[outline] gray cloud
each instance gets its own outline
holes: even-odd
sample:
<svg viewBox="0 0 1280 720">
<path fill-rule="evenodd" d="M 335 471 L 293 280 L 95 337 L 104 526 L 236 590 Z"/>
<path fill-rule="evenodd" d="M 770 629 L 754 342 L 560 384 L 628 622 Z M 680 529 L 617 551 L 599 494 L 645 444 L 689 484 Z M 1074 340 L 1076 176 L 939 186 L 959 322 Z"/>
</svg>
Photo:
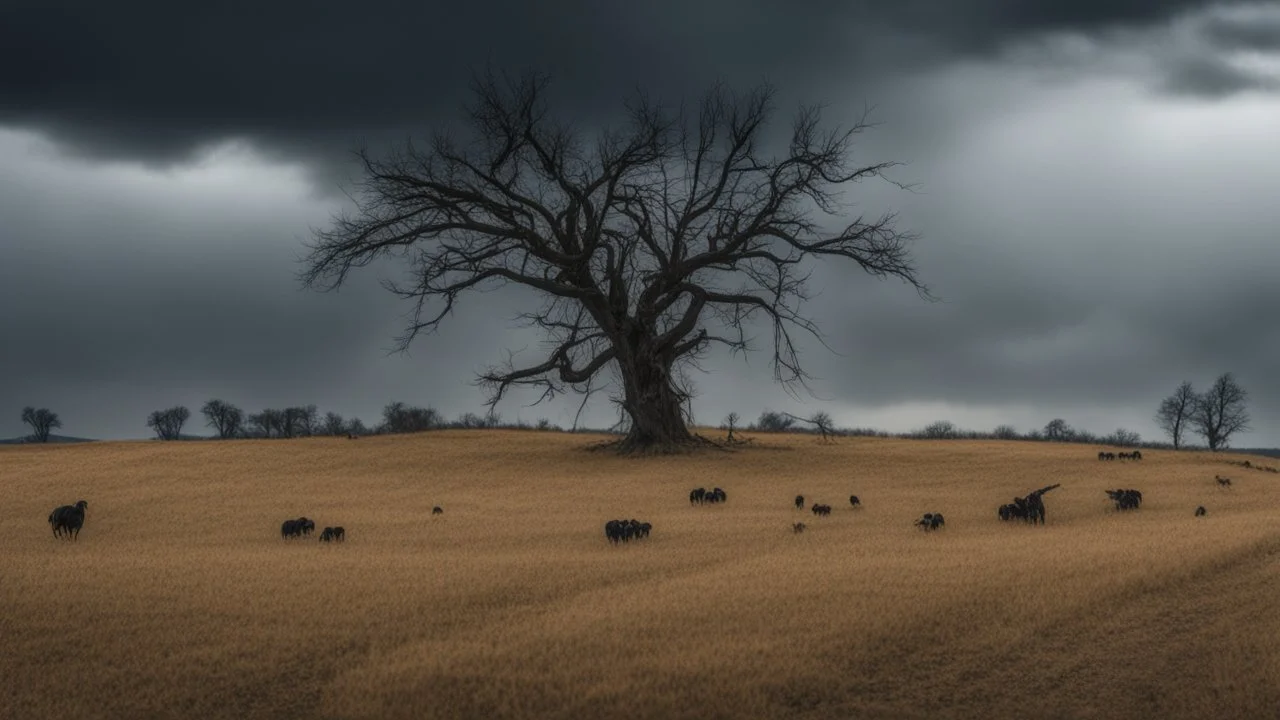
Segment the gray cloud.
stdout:
<svg viewBox="0 0 1280 720">
<path fill-rule="evenodd" d="M 674 100 L 721 76 L 741 84 L 771 78 L 793 99 L 832 100 L 830 116 L 845 119 L 871 100 L 883 125 L 864 137 L 858 158 L 907 160 L 897 177 L 922 184 L 918 195 L 859 185 L 861 207 L 901 209 L 903 227 L 921 231 L 920 268 L 946 302 L 923 305 L 910 290 L 835 265 L 818 269 L 813 309 L 839 355 L 814 347 L 806 354 L 825 404 L 795 401 L 770 385 L 766 357 L 710 358 L 698 380 L 697 418 L 713 423 L 730 410 L 835 408 L 842 423 L 907 429 L 941 417 L 985 427 L 1007 420 L 1031 428 L 1057 416 L 1101 432 L 1123 423 L 1152 435 L 1148 417 L 1159 397 L 1185 378 L 1202 385 L 1229 369 L 1254 393 L 1258 442 L 1280 445 L 1280 413 L 1268 404 L 1279 390 L 1266 365 L 1280 347 L 1280 330 L 1269 319 L 1280 256 L 1267 230 L 1280 222 L 1267 191 L 1280 181 L 1277 171 L 1256 161 L 1280 151 L 1267 124 L 1275 98 L 1240 95 L 1267 86 L 1267 70 L 1242 62 L 1238 52 L 1270 49 L 1259 22 L 1190 2 L 1020 3 L 817 3 L 798 13 L 792 4 L 664 3 L 426 7 L 389 14 L 319 3 L 299 13 L 225 6 L 180 19 L 135 5 L 137 14 L 42 3 L 0 9 L 0 125 L 32 131 L 0 133 L 0 332 L 0 399 L 0 436 L 18 434 L 17 409 L 28 402 L 62 411 L 70 434 L 112 437 L 142 436 L 147 411 L 222 396 L 249 409 L 310 402 L 369 420 L 391 399 L 434 404 L 450 414 L 479 409 L 481 397 L 468 383 L 477 369 L 537 340 L 509 326 L 518 302 L 501 293 L 473 297 L 438 335 L 422 338 L 408 355 L 384 354 L 408 309 L 376 286 L 395 266 L 371 269 L 336 296 L 301 292 L 293 279 L 308 227 L 324 224 L 335 202 L 310 192 L 317 167 L 333 175 L 340 159 L 360 137 L 382 141 L 455 116 L 472 66 L 539 67 L 556 75 L 557 103 L 590 128 L 638 84 Z M 518 397 L 501 408 L 505 415 L 571 422 L 576 400 L 523 410 Z M 608 402 L 598 400 L 588 419 L 597 426 L 613 420 Z"/>
</svg>

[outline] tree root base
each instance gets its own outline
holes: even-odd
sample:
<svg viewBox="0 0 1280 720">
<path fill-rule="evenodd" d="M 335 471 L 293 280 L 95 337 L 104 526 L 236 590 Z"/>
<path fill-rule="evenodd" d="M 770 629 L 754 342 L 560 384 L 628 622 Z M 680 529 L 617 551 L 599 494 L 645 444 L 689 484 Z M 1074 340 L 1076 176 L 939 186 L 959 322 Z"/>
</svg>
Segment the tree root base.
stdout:
<svg viewBox="0 0 1280 720">
<path fill-rule="evenodd" d="M 629 437 L 593 444 L 586 447 L 590 452 L 608 451 L 620 455 L 640 457 L 680 455 L 685 455 L 710 450 L 730 452 L 737 446 L 746 444 L 740 441 L 730 443 L 714 440 L 698 434 L 693 434 L 688 439 L 657 443 L 646 442 Z"/>
</svg>

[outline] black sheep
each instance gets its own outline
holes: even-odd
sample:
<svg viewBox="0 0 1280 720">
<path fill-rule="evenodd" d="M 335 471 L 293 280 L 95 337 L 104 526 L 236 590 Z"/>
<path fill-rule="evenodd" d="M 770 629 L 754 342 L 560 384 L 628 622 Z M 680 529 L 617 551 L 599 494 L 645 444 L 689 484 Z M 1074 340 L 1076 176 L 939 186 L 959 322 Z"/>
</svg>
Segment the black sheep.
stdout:
<svg viewBox="0 0 1280 720">
<path fill-rule="evenodd" d="M 805 499 L 803 495 L 797 495 L 794 500 L 795 508 L 798 509 L 803 510 L 805 505 Z"/>
<path fill-rule="evenodd" d="M 57 508 L 50 513 L 49 520 L 54 536 L 69 539 L 78 539 L 78 532 L 83 526 L 88 501 L 81 500 L 73 505 L 63 506 Z"/>
<path fill-rule="evenodd" d="M 861 503 L 860 498 L 856 495 L 851 495 L 849 500 L 852 507 L 860 507 Z"/>
</svg>

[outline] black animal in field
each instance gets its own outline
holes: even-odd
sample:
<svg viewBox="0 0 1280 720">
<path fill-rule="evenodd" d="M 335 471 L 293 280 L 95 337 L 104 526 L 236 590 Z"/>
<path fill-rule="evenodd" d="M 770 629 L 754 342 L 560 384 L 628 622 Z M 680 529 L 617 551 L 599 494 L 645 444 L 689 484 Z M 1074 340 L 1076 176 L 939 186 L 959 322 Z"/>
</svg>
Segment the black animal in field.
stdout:
<svg viewBox="0 0 1280 720">
<path fill-rule="evenodd" d="M 797 534 L 801 533 L 805 531 L 807 527 L 803 522 L 797 522 L 792 525 L 793 532 Z"/>
<path fill-rule="evenodd" d="M 294 538 L 299 538 L 305 535 L 308 535 L 315 530 L 315 522 L 305 517 L 284 521 L 281 526 L 281 535 L 283 539 Z"/>
<path fill-rule="evenodd" d="M 54 537 L 60 537 L 64 539 L 74 540 L 78 539 L 78 533 L 83 526 L 87 507 L 87 501 L 81 500 L 72 505 L 59 506 L 52 511 L 48 518 Z"/>
<path fill-rule="evenodd" d="M 1203 506 L 1198 506 L 1194 513 L 1196 517 L 1201 517 L 1206 515 L 1208 510 Z"/>
<path fill-rule="evenodd" d="M 924 531 L 929 531 L 941 529 L 945 524 L 945 517 L 940 513 L 926 513 L 920 518 L 914 524 Z"/>
<path fill-rule="evenodd" d="M 856 495 L 851 495 L 849 499 L 851 506 L 855 508 L 861 507 L 862 505 L 860 498 Z"/>
<path fill-rule="evenodd" d="M 432 515 L 439 515 L 443 514 L 443 509 L 439 506 L 434 506 L 431 511 Z"/>
<path fill-rule="evenodd" d="M 651 531 L 652 527 L 651 523 L 631 519 L 629 520 L 610 520 L 605 525 L 605 536 L 612 543 L 618 543 L 647 538 Z"/>
<path fill-rule="evenodd" d="M 794 502 L 795 508 L 798 510 L 803 510 L 805 505 L 805 499 L 803 495 L 796 495 Z"/>
<path fill-rule="evenodd" d="M 812 505 L 811 510 L 815 516 L 826 516 L 830 515 L 832 509 L 830 505 L 816 503 Z"/>
<path fill-rule="evenodd" d="M 1046 512 L 1042 496 L 1053 489 L 1060 487 L 1059 483 L 1035 491 L 1023 497 L 1014 498 L 1013 502 L 1000 506 L 998 510 L 998 517 L 1003 521 L 1022 520 L 1031 524 L 1044 524 L 1046 520 Z"/>
<path fill-rule="evenodd" d="M 330 542 L 335 539 L 334 528 L 330 527 L 324 527 L 319 536 L 319 542 Z"/>
<path fill-rule="evenodd" d="M 1131 489 L 1120 489 L 1118 490 L 1107 490 L 1105 491 L 1115 505 L 1116 510 L 1121 511 L 1138 509 L 1142 501 L 1142 494 L 1140 491 Z"/>
<path fill-rule="evenodd" d="M 1098 460 L 1102 461 L 1107 460 L 1116 460 L 1116 454 L 1112 452 L 1100 451 L 1098 454 Z"/>
<path fill-rule="evenodd" d="M 1215 475 L 1215 479 L 1218 485 L 1223 488 L 1230 488 L 1232 485 L 1232 479 L 1218 475 Z"/>
<path fill-rule="evenodd" d="M 690 500 L 691 504 L 713 504 L 722 503 L 727 500 L 727 495 L 723 489 L 716 487 L 711 490 L 699 487 L 690 492 Z"/>
<path fill-rule="evenodd" d="M 345 542 L 345 531 L 344 527 L 340 526 L 336 526 L 332 528 L 333 534 L 333 540 L 340 542 Z"/>
</svg>

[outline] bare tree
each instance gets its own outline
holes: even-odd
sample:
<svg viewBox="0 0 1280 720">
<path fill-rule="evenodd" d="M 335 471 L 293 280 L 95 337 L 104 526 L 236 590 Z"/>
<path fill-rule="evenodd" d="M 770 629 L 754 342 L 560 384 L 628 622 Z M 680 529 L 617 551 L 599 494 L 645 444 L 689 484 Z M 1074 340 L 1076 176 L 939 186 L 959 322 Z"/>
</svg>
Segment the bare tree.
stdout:
<svg viewBox="0 0 1280 720">
<path fill-rule="evenodd" d="M 794 424 L 796 417 L 788 413 L 766 410 L 761 413 L 754 426 L 755 429 L 768 432 L 783 432 L 789 430 Z"/>
<path fill-rule="evenodd" d="M 1189 422 L 1196 432 L 1204 437 L 1210 449 L 1215 451 L 1229 447 L 1230 436 L 1238 432 L 1249 431 L 1250 427 L 1250 417 L 1246 408 L 1247 392 L 1237 384 L 1231 372 L 1222 374 L 1205 393 L 1197 397 Z"/>
<path fill-rule="evenodd" d="M 47 443 L 51 436 L 53 430 L 62 427 L 62 423 L 57 414 L 46 408 L 37 409 L 28 405 L 21 411 L 21 421 L 32 428 L 32 434 L 28 437 L 32 442 Z"/>
<path fill-rule="evenodd" d="M 369 430 L 363 422 L 358 418 L 352 418 L 347 425 L 347 433 L 354 435 L 361 436 L 369 434 Z"/>
<path fill-rule="evenodd" d="M 244 414 L 241 409 L 220 399 L 211 399 L 202 407 L 201 412 L 205 416 L 207 425 L 213 427 L 221 439 L 227 439 L 237 437 L 240 433 L 244 420 Z"/>
<path fill-rule="evenodd" d="M 821 437 L 824 442 L 829 440 L 834 431 L 834 422 L 831 416 L 825 411 L 818 411 L 807 420 L 815 426 L 821 435 Z"/>
<path fill-rule="evenodd" d="M 1156 413 L 1155 420 L 1158 426 L 1170 437 L 1175 450 L 1180 449 L 1187 428 L 1190 423 L 1196 405 L 1197 395 L 1189 381 L 1184 381 L 1173 394 L 1162 401 Z"/>
<path fill-rule="evenodd" d="M 1050 421 L 1045 427 L 1043 431 L 1043 435 L 1044 439 L 1050 441 L 1065 442 L 1073 439 L 1076 433 L 1062 418 L 1057 418 Z"/>
<path fill-rule="evenodd" d="M 1022 438 L 1016 428 L 1011 425 L 1005 424 L 1000 424 L 991 432 L 994 438 L 1002 440 L 1017 440 Z"/>
<path fill-rule="evenodd" d="M 717 85 L 703 98 L 696 116 L 655 105 L 643 97 L 630 104 L 627 127 L 602 131 L 592 142 L 548 112 L 544 76 L 499 82 L 491 73 L 474 82 L 475 101 L 466 111 L 469 143 L 439 133 L 425 150 L 412 145 L 379 160 L 362 150 L 363 178 L 356 191 L 357 211 L 335 217 L 330 228 L 315 233 L 301 278 L 306 286 L 327 291 L 341 286 L 352 270 L 387 255 L 403 258 L 412 270 L 409 283 L 387 283 L 391 290 L 416 305 L 413 319 L 397 342 L 403 351 L 420 332 L 436 330 L 465 293 L 515 284 L 533 290 L 545 300 L 540 308 L 517 316 L 548 340 L 546 357 L 519 366 L 513 356 L 479 376 L 493 406 L 512 388 L 526 386 L 540 391 L 539 401 L 567 392 L 590 393 L 602 376 L 628 421 L 623 451 L 692 443 L 683 409 L 691 391 L 684 371 L 716 344 L 734 351 L 751 350 L 748 332 L 756 318 L 769 323 L 775 379 L 791 390 L 806 385 L 795 333 L 808 333 L 821 340 L 820 329 L 803 312 L 811 264 L 832 258 L 845 260 L 876 277 L 898 277 L 929 299 L 908 251 L 913 235 L 895 230 L 895 215 L 849 218 L 841 190 L 861 180 L 884 179 L 893 162 L 860 166 L 850 161 L 853 138 L 871 126 L 863 118 L 844 130 L 825 130 L 816 106 L 799 110 L 784 153 L 774 156 L 765 149 L 774 93 L 767 86 L 740 97 Z"/>
<path fill-rule="evenodd" d="M 349 433 L 348 427 L 342 416 L 336 412 L 330 411 L 326 413 L 323 423 L 323 432 L 325 435 L 336 436 L 344 435 Z"/>
<path fill-rule="evenodd" d="M 425 408 L 409 406 L 402 402 L 393 402 L 384 407 L 383 422 L 379 431 L 391 433 L 404 433 L 419 432 L 439 428 L 444 424 L 441 415 L 433 408 Z"/>
<path fill-rule="evenodd" d="M 1139 433 L 1122 428 L 1119 428 L 1112 434 L 1101 439 L 1103 443 L 1113 445 L 1119 447 L 1135 447 L 1141 443 L 1141 437 Z"/>
<path fill-rule="evenodd" d="M 153 429 L 160 440 L 180 440 L 182 428 L 190 417 L 190 410 L 183 406 L 176 406 L 168 409 L 154 411 L 148 416 L 147 426 Z"/>
<path fill-rule="evenodd" d="M 727 431 L 727 442 L 733 443 L 735 439 L 734 434 L 737 426 L 740 421 L 740 417 L 738 413 L 734 412 L 730 412 L 725 418 L 723 426 Z"/>
</svg>

